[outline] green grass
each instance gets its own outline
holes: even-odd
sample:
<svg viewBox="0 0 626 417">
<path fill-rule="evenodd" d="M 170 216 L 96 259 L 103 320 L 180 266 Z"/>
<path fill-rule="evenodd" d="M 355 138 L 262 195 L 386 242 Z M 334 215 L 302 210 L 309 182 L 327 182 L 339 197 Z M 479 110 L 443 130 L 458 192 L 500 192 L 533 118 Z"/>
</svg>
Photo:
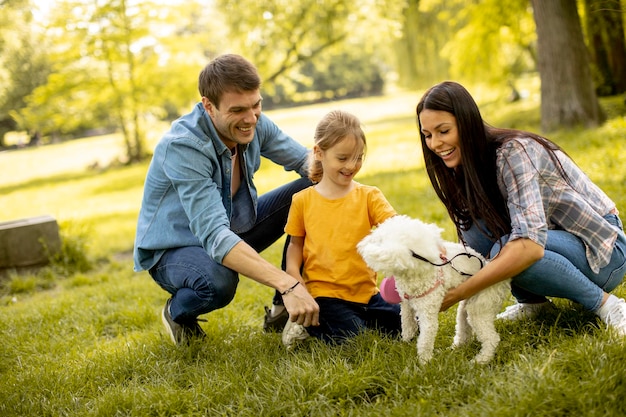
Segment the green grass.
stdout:
<svg viewBox="0 0 626 417">
<path fill-rule="evenodd" d="M 244 278 L 232 304 L 206 316 L 207 340 L 183 348 L 172 345 L 162 329 L 159 314 L 167 295 L 144 273 L 133 273 L 129 257 L 147 164 L 96 171 L 84 170 L 97 158 L 115 158 L 118 139 L 105 137 L 0 154 L 4 174 L 0 183 L 1 221 L 46 213 L 56 216 L 80 266 L 79 250 L 87 252 L 92 269 L 53 266 L 32 274 L 10 272 L 0 283 L 0 415 L 5 416 L 430 416 L 602 416 L 626 414 L 626 343 L 608 333 L 595 317 L 569 302 L 556 300 L 559 312 L 536 321 L 513 324 L 497 323 L 502 339 L 495 361 L 483 367 L 469 363 L 479 348 L 475 343 L 457 350 L 449 350 L 454 330 L 454 309 L 440 315 L 441 326 L 432 363 L 419 365 L 415 345 L 367 333 L 338 348 L 312 341 L 294 352 L 284 351 L 278 334 L 265 334 L 261 329 L 263 306 L 269 304 L 273 290 Z M 413 111 L 420 93 L 408 93 L 387 97 L 358 100 L 268 113 L 287 131 L 309 145 L 314 125 L 331 106 L 345 108 L 360 116 L 367 127 L 369 149 L 360 181 L 380 187 L 399 212 L 441 224 L 449 240 L 454 238 L 453 229 L 423 170 Z M 626 111 L 619 97 L 603 101 L 612 118 L 599 129 L 564 131 L 551 135 L 617 203 L 619 209 L 626 212 Z M 539 115 L 536 99 L 514 104 L 490 101 L 482 106 L 484 116 L 493 124 L 537 130 Z M 266 163 L 257 177 L 260 190 L 267 190 L 293 176 Z M 278 265 L 281 241 L 262 254 Z M 626 296 L 623 284 L 616 293 Z"/>
</svg>

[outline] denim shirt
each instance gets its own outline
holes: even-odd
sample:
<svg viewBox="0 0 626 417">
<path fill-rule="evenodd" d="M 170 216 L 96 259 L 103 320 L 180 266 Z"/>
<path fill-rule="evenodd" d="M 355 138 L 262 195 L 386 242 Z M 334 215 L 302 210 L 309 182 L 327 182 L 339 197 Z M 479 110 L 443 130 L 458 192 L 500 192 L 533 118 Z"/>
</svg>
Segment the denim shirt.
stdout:
<svg viewBox="0 0 626 417">
<path fill-rule="evenodd" d="M 235 232 L 241 233 L 250 229 L 256 221 L 258 195 L 253 180 L 254 173 L 260 168 L 261 155 L 282 166 L 288 171 L 297 171 L 301 176 L 306 176 L 308 149 L 284 133 L 268 118 L 262 113 L 256 125 L 254 139 L 246 146 L 239 145 L 242 170 L 241 185 L 235 196 L 231 198 L 231 152 L 220 140 L 211 119 L 199 102 L 190 113 L 176 120 L 157 145 L 146 176 L 143 198 L 138 220 L 134 249 L 134 271 L 147 270 L 153 267 L 167 249 L 189 246 L 202 246 L 218 264 L 241 239 Z"/>
</svg>

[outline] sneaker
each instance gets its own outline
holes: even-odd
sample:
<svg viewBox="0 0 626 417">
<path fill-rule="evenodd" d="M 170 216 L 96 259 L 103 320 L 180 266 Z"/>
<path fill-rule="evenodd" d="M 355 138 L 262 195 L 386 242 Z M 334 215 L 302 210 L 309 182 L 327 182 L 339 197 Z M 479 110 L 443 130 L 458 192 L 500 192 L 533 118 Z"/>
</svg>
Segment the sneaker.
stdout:
<svg viewBox="0 0 626 417">
<path fill-rule="evenodd" d="M 283 330 L 288 320 L 289 316 L 289 312 L 285 309 L 279 314 L 275 316 L 272 316 L 270 308 L 265 305 L 265 314 L 263 326 L 264 331 L 269 332 L 279 332 Z"/>
<path fill-rule="evenodd" d="M 290 320 L 289 319 L 283 329 L 282 336 L 282 342 L 285 347 L 289 349 L 297 342 L 306 340 L 310 336 L 305 328 L 305 327 Z"/>
<path fill-rule="evenodd" d="M 615 301 L 609 307 L 605 314 L 601 315 L 601 317 L 608 327 L 613 328 L 618 334 L 622 336 L 626 336 L 626 303 L 624 299 L 618 298 L 616 297 Z"/>
<path fill-rule="evenodd" d="M 178 323 L 173 320 L 170 313 L 170 306 L 172 299 L 170 298 L 163 309 L 162 314 L 162 320 L 168 334 L 173 342 L 177 345 L 188 344 L 191 338 L 202 338 L 206 337 L 206 333 L 202 329 L 196 320 L 183 324 Z"/>
<path fill-rule="evenodd" d="M 497 319 L 509 321 L 516 321 L 526 319 L 531 319 L 536 317 L 542 313 L 555 310 L 555 308 L 551 301 L 546 301 L 539 303 L 519 303 L 509 306 L 502 312 L 496 316 Z"/>
</svg>

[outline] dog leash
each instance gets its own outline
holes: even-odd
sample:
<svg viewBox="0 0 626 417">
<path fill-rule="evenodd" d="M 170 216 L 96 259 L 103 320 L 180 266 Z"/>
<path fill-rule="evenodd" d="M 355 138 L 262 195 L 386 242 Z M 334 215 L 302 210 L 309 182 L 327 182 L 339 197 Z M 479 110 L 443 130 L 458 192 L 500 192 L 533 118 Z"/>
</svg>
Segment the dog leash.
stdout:
<svg viewBox="0 0 626 417">
<path fill-rule="evenodd" d="M 460 253 L 456 255 L 449 259 L 442 257 L 443 263 L 439 264 L 434 263 L 411 250 L 410 250 L 413 257 L 420 260 L 424 261 L 432 265 L 437 267 L 441 267 L 450 264 L 451 268 L 455 270 L 458 273 L 463 276 L 471 276 L 473 275 L 459 270 L 451 263 L 455 258 L 459 256 L 466 256 L 469 258 L 476 258 L 480 263 L 481 269 L 484 265 L 484 264 L 481 258 L 473 254 L 467 253 Z"/>
</svg>

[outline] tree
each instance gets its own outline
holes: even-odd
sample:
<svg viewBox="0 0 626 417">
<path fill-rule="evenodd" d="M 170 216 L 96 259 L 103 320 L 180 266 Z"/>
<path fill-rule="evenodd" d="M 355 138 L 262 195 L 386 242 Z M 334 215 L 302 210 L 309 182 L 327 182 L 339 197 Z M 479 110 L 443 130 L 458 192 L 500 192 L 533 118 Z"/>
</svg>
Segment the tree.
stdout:
<svg viewBox="0 0 626 417">
<path fill-rule="evenodd" d="M 400 53 L 401 60 L 410 62 L 409 69 L 414 74 L 400 72 L 400 77 L 404 85 L 415 87 L 424 87 L 448 78 L 453 74 L 453 66 L 456 59 L 446 55 L 446 49 L 458 28 L 464 20 L 461 16 L 467 6 L 466 2 L 461 0 L 435 1 L 427 1 L 409 0 L 403 14 L 403 35 L 401 43 L 407 45 L 406 58 Z"/>
<path fill-rule="evenodd" d="M 115 128 L 121 131 L 124 139 L 127 162 L 139 161 L 149 152 L 145 149 L 146 131 L 150 120 L 167 116 L 174 117 L 179 109 L 197 97 L 197 76 L 201 65 L 206 59 L 207 48 L 206 43 L 207 31 L 199 32 L 198 18 L 206 17 L 196 2 L 189 2 L 176 8 L 147 1 L 113 0 L 58 0 L 47 29 L 47 36 L 54 40 L 49 56 L 56 66 L 46 84 L 39 87 L 27 98 L 28 106 L 18 113 L 24 123 L 38 123 L 47 134 L 68 134 L 90 128 Z M 197 13 L 192 17 L 184 13 Z M 190 18 L 179 20 L 183 16 Z"/>
<path fill-rule="evenodd" d="M 359 63 L 367 65 L 377 65 L 371 57 L 376 55 L 378 40 L 369 35 L 368 42 L 361 42 L 364 30 L 371 28 L 364 23 L 372 11 L 373 1 L 363 2 L 358 4 L 350 0 L 276 0 L 261 2 L 254 0 L 218 0 L 216 3 L 223 16 L 225 24 L 229 31 L 230 47 L 243 55 L 256 65 L 263 80 L 263 89 L 268 96 L 265 100 L 282 101 L 293 96 L 307 85 L 312 86 L 316 81 L 312 75 L 318 73 L 313 69 L 317 64 L 321 66 L 330 59 L 345 56 L 346 48 L 358 48 L 365 58 Z M 348 78 L 355 75 L 346 69 L 345 73 L 338 74 L 339 66 L 333 69 L 336 75 Z M 308 75 L 302 68 L 307 63 Z"/>
<path fill-rule="evenodd" d="M 587 35 L 593 66 L 595 70 L 597 90 L 599 95 L 613 95 L 626 92 L 626 40 L 624 35 L 623 14 L 619 0 L 585 0 L 585 18 Z"/>
<path fill-rule="evenodd" d="M 4 138 L 6 133 L 18 128 L 18 119 L 15 112 L 25 106 L 26 97 L 38 86 L 45 83 L 50 67 L 45 53 L 45 41 L 38 32 L 25 30 L 24 29 L 32 26 L 32 8 L 29 0 L 14 0 L 1 2 L 0 15 L 0 148 L 5 147 Z M 38 129 L 38 125 L 27 125 L 23 127 L 34 135 Z"/>
<path fill-rule="evenodd" d="M 550 131 L 562 127 L 569 127 L 582 124 L 587 127 L 594 127 L 600 124 L 604 118 L 594 88 L 589 62 L 589 55 L 584 42 L 580 20 L 575 0 L 532 0 L 533 9 L 537 33 L 538 65 L 541 82 L 541 126 L 544 131 Z"/>
<path fill-rule="evenodd" d="M 450 73 L 455 78 L 462 78 L 469 81 L 477 81 L 489 83 L 493 85 L 511 83 L 521 75 L 536 68 L 536 53 L 535 48 L 536 36 L 532 13 L 527 0 L 483 0 L 464 6 L 457 14 L 457 19 L 449 19 L 454 30 L 452 37 L 443 48 L 442 55 L 450 60 Z"/>
<path fill-rule="evenodd" d="M 531 9 L 527 0 L 478 0 L 469 2 L 465 0 L 407 0 L 401 1 L 379 0 L 383 7 L 380 14 L 395 24 L 396 41 L 395 45 L 398 75 L 401 85 L 413 88 L 424 88 L 449 77 L 470 82 L 483 82 L 495 85 L 506 85 L 519 76 L 536 68 L 535 29 Z"/>
<path fill-rule="evenodd" d="M 296 95 L 292 100 L 297 103 L 312 102 L 353 97 L 371 96 L 381 94 L 384 84 L 380 68 L 376 62 L 374 57 L 363 48 L 342 48 L 342 50 L 325 54 L 314 60 L 309 60 L 301 64 L 299 74 L 308 82 L 300 83 L 296 80 Z"/>
<path fill-rule="evenodd" d="M 411 88 L 423 88 L 449 76 L 450 61 L 440 53 L 453 34 L 453 22 L 457 21 L 450 16 L 455 16 L 462 8 L 465 2 L 457 0 L 443 1 L 406 0 L 402 1 L 392 0 L 382 0 L 378 2 L 380 15 L 389 22 L 391 45 L 395 51 L 394 60 L 394 67 L 398 75 L 398 81 L 400 85 Z M 386 27 L 382 25 L 377 30 L 383 31 Z"/>
</svg>

